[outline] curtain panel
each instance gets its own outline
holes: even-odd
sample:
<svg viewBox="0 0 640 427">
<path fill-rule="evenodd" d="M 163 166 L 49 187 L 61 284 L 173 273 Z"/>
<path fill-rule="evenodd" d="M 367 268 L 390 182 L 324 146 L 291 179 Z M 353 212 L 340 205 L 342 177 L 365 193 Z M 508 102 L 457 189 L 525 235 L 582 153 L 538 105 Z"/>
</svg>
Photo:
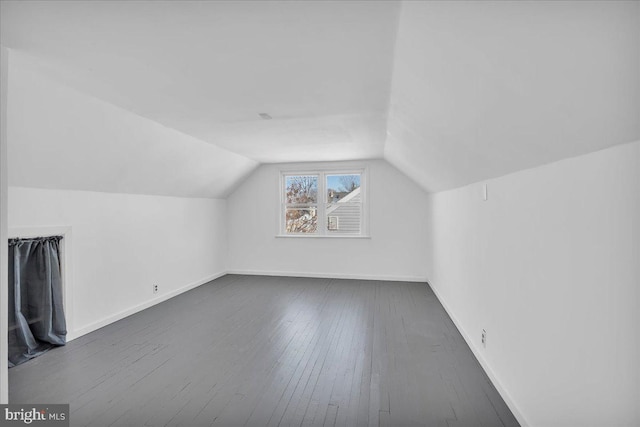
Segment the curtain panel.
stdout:
<svg viewBox="0 0 640 427">
<path fill-rule="evenodd" d="M 51 236 L 25 239 L 10 239 L 8 264 L 9 276 L 9 326 L 8 349 L 9 367 L 16 366 L 42 354 L 55 346 L 65 345 L 67 333 L 63 305 L 61 267 L 60 258 L 60 244 L 61 236 Z"/>
</svg>

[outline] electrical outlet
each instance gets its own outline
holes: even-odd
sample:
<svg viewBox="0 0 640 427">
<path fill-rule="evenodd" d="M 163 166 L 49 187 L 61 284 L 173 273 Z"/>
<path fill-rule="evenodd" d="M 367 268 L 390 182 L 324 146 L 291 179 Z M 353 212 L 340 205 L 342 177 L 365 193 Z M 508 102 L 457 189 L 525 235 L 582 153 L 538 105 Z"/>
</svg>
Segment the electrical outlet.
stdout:
<svg viewBox="0 0 640 427">
<path fill-rule="evenodd" d="M 487 333 L 485 329 L 483 329 L 482 332 L 481 340 L 483 347 L 487 348 L 486 347 L 486 345 Z"/>
<path fill-rule="evenodd" d="M 159 285 L 155 284 L 153 286 L 153 292 L 154 294 L 158 293 L 158 286 Z"/>
</svg>

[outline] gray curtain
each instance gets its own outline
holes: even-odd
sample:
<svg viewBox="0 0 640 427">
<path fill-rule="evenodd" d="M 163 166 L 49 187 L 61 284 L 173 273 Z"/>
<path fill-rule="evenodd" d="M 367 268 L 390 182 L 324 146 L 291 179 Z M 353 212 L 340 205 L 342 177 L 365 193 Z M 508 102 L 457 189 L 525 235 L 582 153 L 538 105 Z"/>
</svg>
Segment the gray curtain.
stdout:
<svg viewBox="0 0 640 427">
<path fill-rule="evenodd" d="M 53 347 L 66 344 L 66 324 L 63 311 L 62 284 L 59 249 L 61 236 L 24 239 L 9 239 L 9 335 L 8 339 L 9 367 L 23 363 L 47 351 Z"/>
</svg>

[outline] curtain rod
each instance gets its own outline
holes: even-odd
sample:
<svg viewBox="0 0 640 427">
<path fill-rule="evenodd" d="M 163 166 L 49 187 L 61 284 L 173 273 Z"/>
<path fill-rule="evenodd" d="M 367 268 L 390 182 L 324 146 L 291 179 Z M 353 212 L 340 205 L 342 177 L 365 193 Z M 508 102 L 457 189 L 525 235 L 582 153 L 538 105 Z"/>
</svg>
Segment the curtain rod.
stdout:
<svg viewBox="0 0 640 427">
<path fill-rule="evenodd" d="M 31 241 L 35 242 L 54 241 L 52 240 L 58 241 L 64 238 L 62 235 L 55 235 L 51 236 L 28 237 L 21 237 L 9 238 L 8 241 L 9 245 L 16 244 L 22 242 L 27 242 Z"/>
</svg>

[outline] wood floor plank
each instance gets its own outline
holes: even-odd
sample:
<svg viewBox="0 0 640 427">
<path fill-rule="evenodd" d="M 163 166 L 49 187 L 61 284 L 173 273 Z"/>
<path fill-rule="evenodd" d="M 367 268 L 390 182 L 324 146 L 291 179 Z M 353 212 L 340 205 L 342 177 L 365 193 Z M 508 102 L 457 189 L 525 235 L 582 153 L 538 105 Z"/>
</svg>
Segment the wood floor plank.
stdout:
<svg viewBox="0 0 640 427">
<path fill-rule="evenodd" d="M 10 370 L 10 401 L 17 403 L 70 403 L 71 426 L 430 426 L 473 426 L 510 427 L 519 425 L 427 284 L 419 283 L 228 275 L 77 339 Z"/>
</svg>

